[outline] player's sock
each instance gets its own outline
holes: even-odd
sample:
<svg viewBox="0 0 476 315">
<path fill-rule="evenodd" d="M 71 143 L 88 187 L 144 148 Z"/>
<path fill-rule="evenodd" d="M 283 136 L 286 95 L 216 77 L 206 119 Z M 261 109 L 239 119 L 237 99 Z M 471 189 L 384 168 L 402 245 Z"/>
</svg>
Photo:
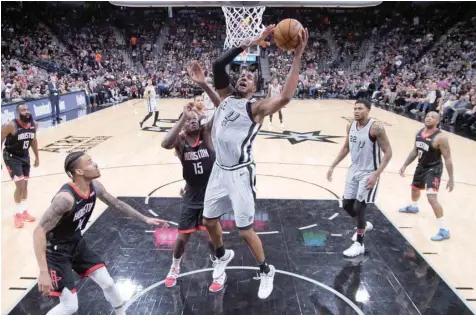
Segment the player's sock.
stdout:
<svg viewBox="0 0 476 315">
<path fill-rule="evenodd" d="M 126 315 L 125 311 L 123 306 L 122 306 L 119 308 L 115 309 L 115 314 L 118 315 Z"/>
<path fill-rule="evenodd" d="M 221 247 L 217 248 L 216 248 L 215 252 L 215 256 L 219 259 L 223 257 L 225 254 L 225 249 L 223 245 Z"/>
<path fill-rule="evenodd" d="M 174 257 L 173 258 L 172 267 L 177 269 L 180 268 L 180 264 L 182 257 L 178 258 L 178 259 Z"/>
<path fill-rule="evenodd" d="M 444 222 L 444 218 L 443 216 L 437 219 L 437 220 L 439 224 L 439 228 L 442 229 L 446 230 L 446 228 Z"/>
<path fill-rule="evenodd" d="M 27 209 L 27 207 L 26 200 L 22 200 L 20 204 L 21 208 L 22 208 L 22 212 L 26 211 Z"/>
<path fill-rule="evenodd" d="M 260 269 L 260 273 L 266 273 L 266 274 L 270 272 L 270 268 L 266 261 L 266 259 L 262 264 L 258 264 L 258 265 Z"/>
<path fill-rule="evenodd" d="M 365 233 L 365 229 L 357 229 L 357 242 L 360 242 L 358 243 L 363 244 L 363 241 Z"/>
<path fill-rule="evenodd" d="M 23 205 L 20 201 L 20 203 L 15 203 L 14 212 L 14 214 L 21 214 L 23 211 Z"/>
<path fill-rule="evenodd" d="M 418 201 L 412 201 L 411 206 L 414 207 L 418 207 Z"/>
</svg>

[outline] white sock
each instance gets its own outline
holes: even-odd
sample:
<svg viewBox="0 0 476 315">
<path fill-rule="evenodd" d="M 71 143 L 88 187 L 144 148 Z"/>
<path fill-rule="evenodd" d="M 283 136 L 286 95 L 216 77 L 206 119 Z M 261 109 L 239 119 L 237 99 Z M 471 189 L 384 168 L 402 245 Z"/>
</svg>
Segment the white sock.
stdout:
<svg viewBox="0 0 476 315">
<path fill-rule="evenodd" d="M 27 207 L 26 200 L 22 200 L 22 202 L 20 204 L 22 208 L 22 212 L 27 210 Z"/>
<path fill-rule="evenodd" d="M 15 203 L 14 214 L 21 214 L 23 212 L 23 208 L 22 203 Z"/>
<path fill-rule="evenodd" d="M 442 229 L 446 230 L 444 223 L 444 218 L 443 216 L 437 219 L 437 220 L 439 224 L 439 228 Z"/>
<path fill-rule="evenodd" d="M 179 258 L 177 259 L 173 257 L 173 260 L 172 267 L 178 269 L 180 268 L 180 263 L 182 258 Z"/>
<path fill-rule="evenodd" d="M 118 309 L 115 309 L 115 314 L 118 315 L 126 315 L 124 308 L 125 307 L 122 307 Z"/>
<path fill-rule="evenodd" d="M 418 207 L 418 201 L 412 201 L 411 205 L 414 207 Z"/>
</svg>

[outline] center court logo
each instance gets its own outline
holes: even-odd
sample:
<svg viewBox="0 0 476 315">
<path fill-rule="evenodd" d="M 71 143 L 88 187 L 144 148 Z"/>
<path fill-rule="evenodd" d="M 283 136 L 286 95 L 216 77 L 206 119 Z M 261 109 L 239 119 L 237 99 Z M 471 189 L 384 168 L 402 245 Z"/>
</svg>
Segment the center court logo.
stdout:
<svg viewBox="0 0 476 315">
<path fill-rule="evenodd" d="M 336 144 L 336 142 L 330 139 L 337 138 L 344 138 L 344 136 L 322 135 L 321 131 L 299 132 L 290 131 L 286 130 L 281 133 L 279 132 L 266 131 L 260 130 L 257 135 L 265 136 L 269 136 L 265 139 L 277 139 L 288 140 L 292 145 L 307 141 L 320 142 L 332 143 Z M 166 133 L 173 127 L 162 127 L 158 128 L 154 127 L 144 127 L 143 131 L 162 132 Z M 166 123 L 176 123 L 178 119 L 159 119 L 159 122 Z"/>
</svg>

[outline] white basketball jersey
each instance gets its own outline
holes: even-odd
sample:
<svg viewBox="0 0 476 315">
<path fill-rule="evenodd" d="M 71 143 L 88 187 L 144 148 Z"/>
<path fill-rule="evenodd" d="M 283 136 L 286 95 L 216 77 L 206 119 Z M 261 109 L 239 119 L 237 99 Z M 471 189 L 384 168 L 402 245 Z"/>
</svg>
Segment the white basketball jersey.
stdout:
<svg viewBox="0 0 476 315">
<path fill-rule="evenodd" d="M 271 84 L 269 88 L 270 90 L 270 95 L 271 97 L 276 96 L 280 94 L 280 85 L 278 84 L 277 88 L 276 86 L 275 88 L 273 84 Z"/>
<path fill-rule="evenodd" d="M 150 92 L 150 98 L 151 100 L 155 100 L 156 98 L 156 94 L 154 86 L 146 86 L 144 92 L 144 97 L 147 97 L 149 95 L 148 93 Z"/>
<path fill-rule="evenodd" d="M 221 168 L 233 170 L 250 164 L 254 162 L 253 152 L 252 147 L 256 136 L 262 125 L 253 121 L 251 106 L 256 101 L 243 98 L 237 98 L 234 96 L 229 96 L 221 102 L 219 107 L 217 108 L 213 117 L 213 125 L 211 134 L 216 153 L 216 162 Z"/>
<path fill-rule="evenodd" d="M 362 128 L 358 130 L 358 122 L 354 121 L 352 122 L 349 133 L 349 142 L 352 165 L 352 169 L 360 171 L 376 171 L 381 162 L 381 155 L 380 148 L 377 141 L 373 141 L 370 137 L 370 131 L 371 127 L 375 121 L 374 119 L 370 119 L 366 125 Z"/>
</svg>

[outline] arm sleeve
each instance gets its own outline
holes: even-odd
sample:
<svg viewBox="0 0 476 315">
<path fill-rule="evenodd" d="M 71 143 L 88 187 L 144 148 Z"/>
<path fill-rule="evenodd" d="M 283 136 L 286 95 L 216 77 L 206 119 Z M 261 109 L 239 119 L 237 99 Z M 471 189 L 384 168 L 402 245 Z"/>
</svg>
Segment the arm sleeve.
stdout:
<svg viewBox="0 0 476 315">
<path fill-rule="evenodd" d="M 223 89 L 228 87 L 230 83 L 228 74 L 226 72 L 226 66 L 233 61 L 234 58 L 244 51 L 241 47 L 235 47 L 228 50 L 221 56 L 213 62 L 213 67 L 214 85 L 217 90 Z"/>
</svg>

